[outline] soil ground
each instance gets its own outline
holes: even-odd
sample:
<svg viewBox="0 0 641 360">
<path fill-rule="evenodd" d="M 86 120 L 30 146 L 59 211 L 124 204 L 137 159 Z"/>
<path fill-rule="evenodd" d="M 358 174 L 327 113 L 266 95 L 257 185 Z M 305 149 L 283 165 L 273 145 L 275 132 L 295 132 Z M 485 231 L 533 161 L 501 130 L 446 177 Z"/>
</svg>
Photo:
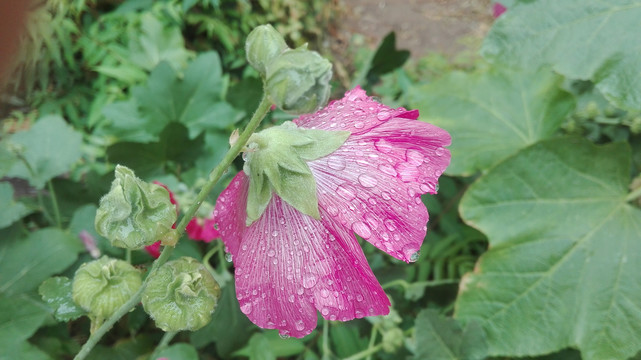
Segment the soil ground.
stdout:
<svg viewBox="0 0 641 360">
<path fill-rule="evenodd" d="M 349 42 L 355 32 L 364 35 L 368 45 L 375 48 L 382 38 L 391 31 L 396 31 L 397 48 L 410 50 L 413 58 L 417 58 L 432 52 L 439 53 L 452 56 L 465 49 L 464 43 L 479 39 L 485 35 L 492 23 L 491 0 L 338 0 L 338 7 L 342 9 L 341 13 L 335 23 L 339 42 Z"/>
</svg>

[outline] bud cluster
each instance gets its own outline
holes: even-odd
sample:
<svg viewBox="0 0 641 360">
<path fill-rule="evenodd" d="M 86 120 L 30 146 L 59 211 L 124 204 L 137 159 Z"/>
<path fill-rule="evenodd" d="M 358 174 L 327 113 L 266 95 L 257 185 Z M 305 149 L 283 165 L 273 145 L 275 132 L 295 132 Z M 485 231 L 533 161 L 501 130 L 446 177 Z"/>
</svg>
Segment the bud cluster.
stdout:
<svg viewBox="0 0 641 360">
<path fill-rule="evenodd" d="M 285 111 L 294 114 L 301 114 L 314 112 L 324 106 L 328 102 L 330 88 L 329 83 L 332 76 L 332 64 L 314 51 L 308 50 L 306 44 L 293 50 L 287 46 L 283 37 L 270 25 L 263 25 L 254 29 L 249 35 L 246 42 L 246 50 L 248 62 L 261 74 L 265 82 L 265 90 L 272 101 L 279 107 Z"/>
</svg>

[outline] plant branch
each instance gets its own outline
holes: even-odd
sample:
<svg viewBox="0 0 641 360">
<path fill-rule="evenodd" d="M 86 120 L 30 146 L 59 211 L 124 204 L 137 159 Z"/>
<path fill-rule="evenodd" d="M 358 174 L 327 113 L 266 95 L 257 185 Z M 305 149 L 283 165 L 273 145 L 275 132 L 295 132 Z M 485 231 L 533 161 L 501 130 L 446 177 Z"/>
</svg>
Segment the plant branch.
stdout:
<svg viewBox="0 0 641 360">
<path fill-rule="evenodd" d="M 211 171 L 208 181 L 198 194 L 195 202 L 187 210 L 176 227 L 178 239 L 184 233 L 187 223 L 195 214 L 201 204 L 209 194 L 217 182 L 241 151 L 250 137 L 255 131 L 260 123 L 267 113 L 271 105 L 270 101 L 264 95 L 256 111 L 253 115 L 249 123 L 236 142 L 233 144 L 219 164 Z M 111 328 L 118 320 L 132 309 L 140 302 L 143 293 L 152 274 L 162 265 L 167 262 L 173 252 L 174 247 L 170 246 L 165 246 L 159 257 L 153 264 L 148 276 L 137 292 L 93 333 L 73 360 L 84 360 L 91 350 L 97 343 Z"/>
</svg>

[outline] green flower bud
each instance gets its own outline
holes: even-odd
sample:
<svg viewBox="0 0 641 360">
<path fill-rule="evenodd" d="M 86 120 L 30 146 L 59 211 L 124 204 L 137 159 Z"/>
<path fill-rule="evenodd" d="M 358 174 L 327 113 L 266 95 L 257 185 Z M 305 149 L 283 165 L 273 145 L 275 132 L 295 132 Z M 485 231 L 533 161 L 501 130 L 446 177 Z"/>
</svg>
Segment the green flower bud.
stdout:
<svg viewBox="0 0 641 360">
<path fill-rule="evenodd" d="M 384 351 L 388 353 L 392 353 L 396 351 L 400 347 L 403 345 L 403 341 L 405 337 L 403 331 L 397 327 L 393 327 L 395 328 L 388 329 L 382 332 L 382 347 Z"/>
<path fill-rule="evenodd" d="M 267 65 L 266 76 L 266 91 L 272 101 L 279 107 L 285 111 L 294 114 L 312 113 L 325 105 L 328 101 L 330 89 L 329 82 L 332 76 L 332 67 L 330 62 L 322 57 L 318 53 L 302 47 L 297 49 L 285 51 Z"/>
<path fill-rule="evenodd" d="M 192 258 L 183 257 L 176 260 L 168 262 L 160 267 L 157 271 L 151 274 L 146 288 L 142 296 L 142 303 L 145 310 L 155 321 L 157 326 L 165 331 L 197 330 L 208 324 L 214 311 L 221 293 L 220 287 L 203 264 Z"/>
<path fill-rule="evenodd" d="M 337 150 L 347 139 L 351 133 L 347 131 L 329 131 L 299 128 L 292 122 L 286 122 L 281 125 L 264 130 L 251 136 L 243 157 L 246 161 L 243 169 L 250 179 L 249 191 L 247 203 L 247 213 L 246 224 L 249 225 L 259 218 L 265 210 L 274 191 L 285 201 L 299 211 L 320 220 L 315 178 L 306 162 L 326 156 Z"/>
<path fill-rule="evenodd" d="M 246 54 L 248 62 L 262 75 L 266 76 L 266 68 L 269 63 L 289 47 L 287 45 L 281 34 L 268 24 L 256 27 L 247 37 L 245 45 Z"/>
<path fill-rule="evenodd" d="M 75 303 L 88 312 L 93 321 L 95 319 L 100 323 L 105 319 L 109 317 L 126 302 L 130 299 L 133 294 L 139 289 L 142 283 L 140 272 L 127 262 L 104 256 L 97 260 L 81 265 L 76 272 L 72 284 L 72 297 Z"/>
<path fill-rule="evenodd" d="M 95 224 L 97 232 L 108 239 L 113 246 L 131 249 L 139 249 L 154 243 L 170 231 L 177 218 L 176 209 L 170 200 L 168 191 L 162 187 L 154 184 L 147 183 L 136 177 L 133 171 L 123 166 L 117 165 L 115 172 L 115 177 L 110 190 L 100 201 L 100 205 L 96 213 Z"/>
</svg>

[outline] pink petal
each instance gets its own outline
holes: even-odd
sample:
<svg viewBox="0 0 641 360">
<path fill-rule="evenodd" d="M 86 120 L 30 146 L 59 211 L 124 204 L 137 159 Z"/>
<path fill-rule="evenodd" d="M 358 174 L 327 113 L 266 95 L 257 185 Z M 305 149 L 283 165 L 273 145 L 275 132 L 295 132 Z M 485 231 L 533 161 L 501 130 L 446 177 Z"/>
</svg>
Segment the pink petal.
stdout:
<svg viewBox="0 0 641 360">
<path fill-rule="evenodd" d="M 240 171 L 232 180 L 226 189 L 222 191 L 216 202 L 214 212 L 214 222 L 218 225 L 220 236 L 226 247 L 226 249 L 233 257 L 237 256 L 240 246 L 242 235 L 245 230 L 248 178 L 244 172 Z"/>
<path fill-rule="evenodd" d="M 264 328 L 277 328 L 280 333 L 298 337 L 307 336 L 316 326 L 317 319 L 316 310 L 320 311 L 322 316 L 328 319 L 345 321 L 365 316 L 382 315 L 389 313 L 389 301 L 373 274 L 360 247 L 353 234 L 334 222 L 321 208 L 321 221 L 302 214 L 274 195 L 263 216 L 249 227 L 238 233 L 239 217 L 244 222 L 244 201 L 239 201 L 240 205 L 225 206 L 226 212 L 219 211 L 216 216 L 223 241 L 232 253 L 235 266 L 236 290 L 241 310 L 256 324 Z M 237 175 L 232 183 L 239 184 L 238 179 L 243 182 L 238 187 L 225 190 L 221 196 L 227 198 L 223 203 L 228 204 L 232 194 L 239 199 L 246 199 L 248 184 L 245 174 Z"/>
<path fill-rule="evenodd" d="M 325 108 L 314 114 L 308 114 L 304 115 L 293 121 L 299 126 L 305 128 L 317 129 L 334 131 L 341 130 L 345 130 L 349 131 L 353 134 L 361 134 L 395 117 L 400 117 L 418 115 L 416 111 L 408 111 L 402 108 L 397 109 L 393 109 L 375 101 L 366 95 L 365 91 L 357 86 L 354 90 L 348 91 L 342 99 L 334 101 Z"/>
<path fill-rule="evenodd" d="M 425 235 L 428 213 L 420 198 L 423 193 L 436 193 L 438 178 L 449 164 L 450 152 L 442 147 L 450 144 L 450 136 L 443 129 L 419 121 L 395 118 L 374 128 L 369 132 L 351 136 L 342 147 L 330 155 L 308 163 L 317 181 L 319 206 L 338 222 L 382 250 L 399 259 L 407 261 L 418 251 Z"/>
<path fill-rule="evenodd" d="M 158 241 L 153 244 L 145 247 L 145 249 L 151 257 L 158 258 L 160 255 L 160 248 L 161 244 L 160 241 Z"/>
<path fill-rule="evenodd" d="M 507 9 L 504 5 L 499 2 L 495 2 L 493 6 L 493 17 L 496 18 L 497 18 L 503 14 Z"/>
<path fill-rule="evenodd" d="M 208 243 L 220 237 L 218 231 L 214 226 L 214 221 L 212 218 L 206 219 L 201 219 L 194 217 L 190 221 L 187 225 L 185 230 L 190 238 L 194 240 L 199 240 Z"/>
</svg>

